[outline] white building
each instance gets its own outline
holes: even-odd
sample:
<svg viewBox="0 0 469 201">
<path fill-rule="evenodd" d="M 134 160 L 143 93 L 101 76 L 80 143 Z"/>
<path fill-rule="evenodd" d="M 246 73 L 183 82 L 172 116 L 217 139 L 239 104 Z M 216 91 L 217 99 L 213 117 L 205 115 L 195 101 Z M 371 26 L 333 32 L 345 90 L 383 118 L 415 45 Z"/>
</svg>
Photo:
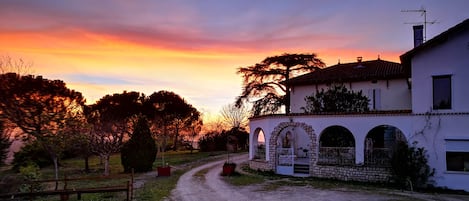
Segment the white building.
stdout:
<svg viewBox="0 0 469 201">
<path fill-rule="evenodd" d="M 280 174 L 329 178 L 360 181 L 386 181 L 390 179 L 389 160 L 393 145 L 398 142 L 417 143 L 416 147 L 424 147 L 427 151 L 430 166 L 435 169 L 435 174 L 432 178 L 433 185 L 453 189 L 469 190 L 469 87 L 469 59 L 469 19 L 461 23 L 406 53 L 401 56 L 402 65 L 381 60 L 365 61 L 359 59 L 356 63 L 338 64 L 291 80 L 291 115 L 271 115 L 251 118 L 250 123 L 250 166 L 255 169 L 272 170 Z M 353 114 L 349 113 L 322 114 L 312 115 L 303 113 L 302 107 L 306 105 L 304 98 L 332 83 L 342 83 L 348 88 L 354 91 L 362 91 L 370 100 L 370 112 Z"/>
</svg>

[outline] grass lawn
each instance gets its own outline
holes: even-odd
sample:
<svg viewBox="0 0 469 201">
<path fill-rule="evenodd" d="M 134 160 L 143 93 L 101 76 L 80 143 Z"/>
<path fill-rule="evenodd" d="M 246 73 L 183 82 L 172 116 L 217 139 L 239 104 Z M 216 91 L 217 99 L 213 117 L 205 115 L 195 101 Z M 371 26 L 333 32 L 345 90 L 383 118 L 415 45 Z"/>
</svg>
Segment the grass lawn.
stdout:
<svg viewBox="0 0 469 201">
<path fill-rule="evenodd" d="M 137 200 L 160 200 L 169 196 L 171 191 L 176 185 L 179 178 L 190 166 L 173 171 L 170 177 L 163 177 L 149 178 L 141 189 L 134 189 L 134 198 Z M 76 188 L 88 188 L 121 185 L 125 185 L 125 182 L 130 179 L 130 174 L 124 174 L 120 159 L 120 154 L 115 154 L 110 157 L 110 176 L 120 178 L 114 179 L 83 181 L 72 181 L 67 184 L 67 189 Z M 100 162 L 99 157 L 91 157 L 89 161 L 90 173 L 84 173 L 84 160 L 80 158 L 70 159 L 61 161 L 61 165 L 59 171 L 59 178 L 64 178 L 65 174 L 67 178 L 78 178 L 102 176 L 104 169 Z M 172 166 L 178 166 L 191 163 L 198 161 L 205 161 L 211 158 L 218 158 L 212 156 L 224 154 L 226 152 L 214 152 L 210 153 L 194 151 L 192 154 L 190 151 L 178 151 L 176 152 L 170 151 L 165 153 L 165 162 Z M 82 194 L 82 200 L 125 200 L 125 193 L 97 193 L 95 194 Z M 55 174 L 53 166 L 40 169 L 41 175 L 41 179 L 53 179 Z M 19 175 L 9 170 L 3 169 L 0 173 L 2 178 L 7 175 Z M 157 166 L 161 166 L 162 163 L 160 153 L 153 166 L 155 171 Z M 34 200 L 59 200 L 58 196 L 51 197 L 39 198 Z M 55 182 L 45 184 L 49 188 L 55 187 Z M 71 195 L 69 200 L 73 201 L 77 199 L 76 195 Z M 134 176 L 136 177 L 141 176 L 142 172 Z M 63 188 L 62 183 L 59 187 L 59 189 Z"/>
</svg>

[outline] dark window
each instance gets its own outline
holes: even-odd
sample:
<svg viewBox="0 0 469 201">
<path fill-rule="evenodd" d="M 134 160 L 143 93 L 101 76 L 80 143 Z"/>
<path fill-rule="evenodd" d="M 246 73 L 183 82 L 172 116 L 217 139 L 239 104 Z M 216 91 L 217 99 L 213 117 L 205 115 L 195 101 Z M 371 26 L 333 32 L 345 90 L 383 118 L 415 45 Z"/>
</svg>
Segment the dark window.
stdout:
<svg viewBox="0 0 469 201">
<path fill-rule="evenodd" d="M 469 152 L 446 152 L 446 160 L 447 170 L 450 171 L 469 171 Z"/>
<path fill-rule="evenodd" d="M 451 109 L 451 75 L 445 75 L 443 76 L 433 76 L 433 109 Z"/>
</svg>

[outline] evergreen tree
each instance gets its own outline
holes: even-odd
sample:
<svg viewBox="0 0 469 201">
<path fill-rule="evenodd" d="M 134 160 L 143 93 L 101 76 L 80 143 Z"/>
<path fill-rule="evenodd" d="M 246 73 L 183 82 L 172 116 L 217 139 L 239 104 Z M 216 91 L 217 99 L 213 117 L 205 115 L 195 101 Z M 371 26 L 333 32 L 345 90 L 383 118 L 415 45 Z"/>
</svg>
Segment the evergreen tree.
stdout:
<svg viewBox="0 0 469 201">
<path fill-rule="evenodd" d="M 134 131 L 129 141 L 124 144 L 121 151 L 121 162 L 124 168 L 124 172 L 129 173 L 133 168 L 135 172 L 143 172 L 150 171 L 154 162 L 156 157 L 157 149 L 155 141 L 152 137 L 148 122 L 144 117 L 139 117 L 138 121 L 134 127 Z"/>
</svg>

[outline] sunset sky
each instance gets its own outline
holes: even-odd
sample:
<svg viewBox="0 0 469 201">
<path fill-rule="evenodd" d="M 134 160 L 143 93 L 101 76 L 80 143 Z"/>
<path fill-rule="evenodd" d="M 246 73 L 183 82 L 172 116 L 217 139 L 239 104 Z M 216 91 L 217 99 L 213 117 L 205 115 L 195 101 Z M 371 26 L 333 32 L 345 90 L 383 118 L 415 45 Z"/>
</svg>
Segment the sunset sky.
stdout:
<svg viewBox="0 0 469 201">
<path fill-rule="evenodd" d="M 359 0 L 349 1 L 303 0 L 175 0 L 70 0 L 66 1 L 46 0 L 23 1 L 19 0 L 0 0 L 0 55 L 28 61 L 33 64 L 32 73 L 51 79 L 59 79 L 65 81 L 68 87 L 83 93 L 89 105 L 107 94 L 120 93 L 125 90 L 142 92 L 148 95 L 159 90 L 174 91 L 207 116 L 216 115 L 223 106 L 233 102 L 242 89 L 241 76 L 236 74 L 237 67 L 253 65 L 266 57 L 286 53 L 315 53 L 329 66 L 341 62 L 354 62 L 359 55 L 365 60 L 382 59 L 399 62 L 399 56 L 412 48 L 412 25 L 407 23 L 424 21 L 420 13 L 400 11 L 405 10 L 426 8 L 428 21 L 438 22 L 427 26 L 427 39 L 431 38 L 469 17 L 469 0 Z"/>
</svg>

